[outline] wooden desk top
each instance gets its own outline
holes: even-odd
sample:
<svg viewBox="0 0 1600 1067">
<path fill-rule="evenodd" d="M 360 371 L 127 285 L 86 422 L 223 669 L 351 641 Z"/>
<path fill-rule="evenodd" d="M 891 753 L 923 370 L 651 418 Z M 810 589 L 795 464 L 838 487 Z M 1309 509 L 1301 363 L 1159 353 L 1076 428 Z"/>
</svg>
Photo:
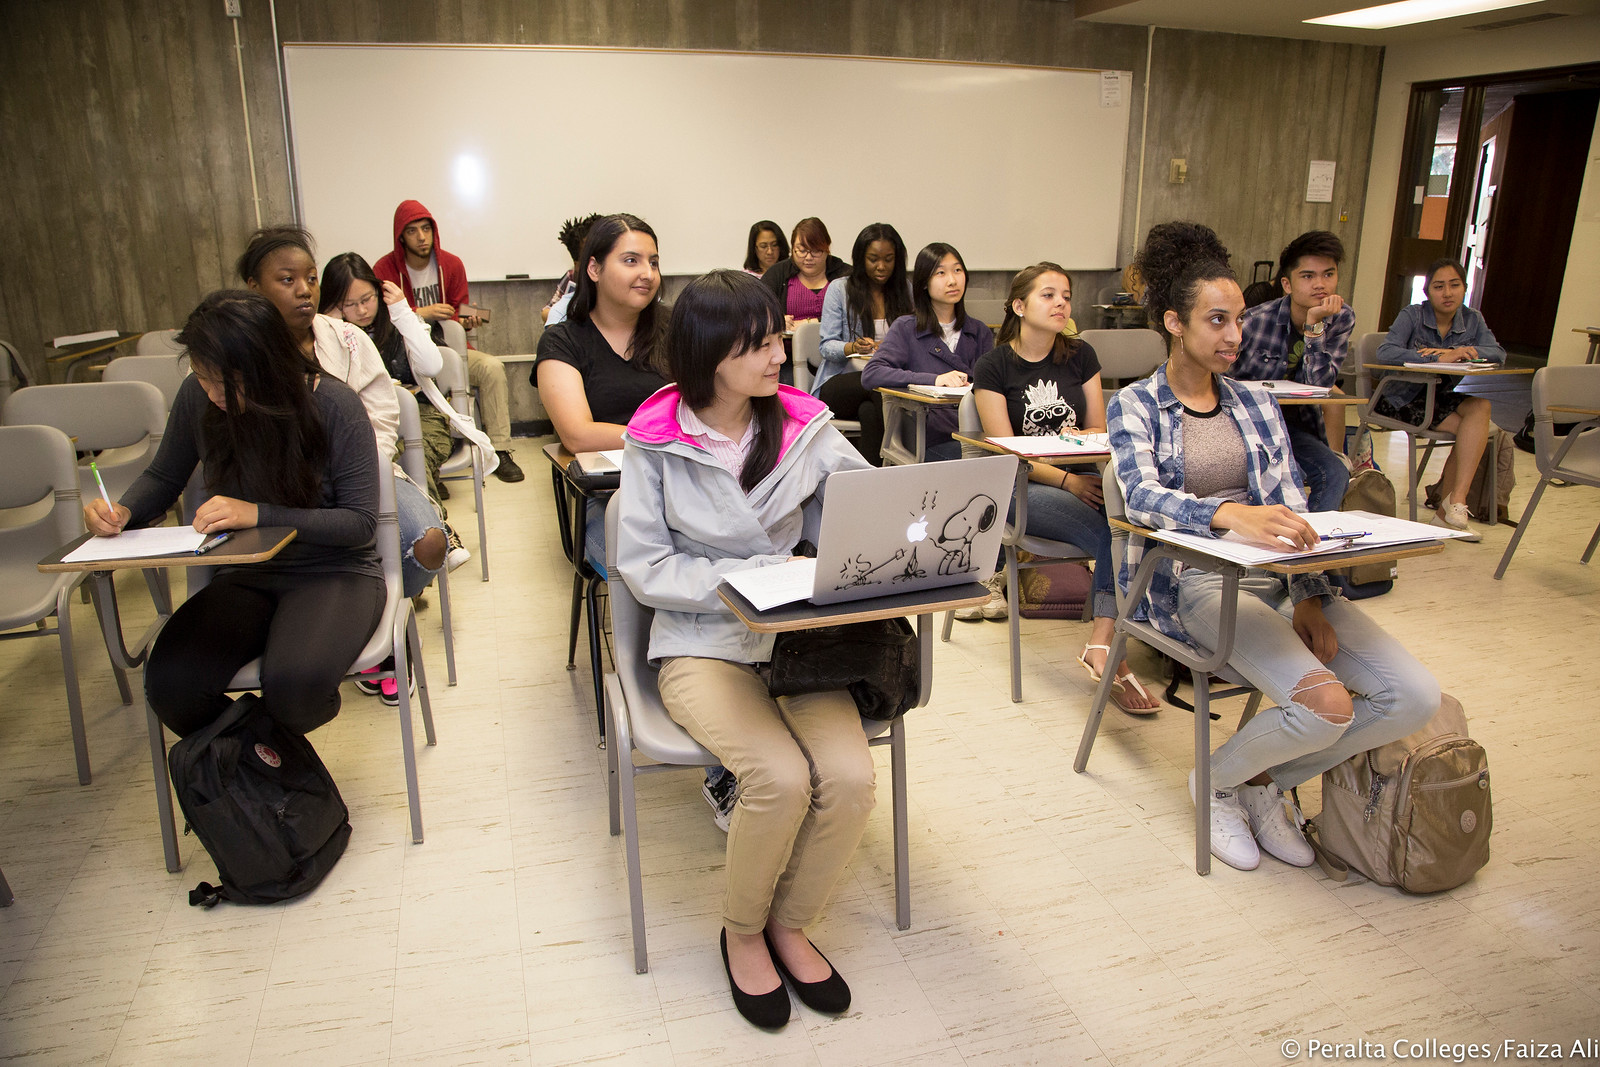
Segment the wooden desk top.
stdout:
<svg viewBox="0 0 1600 1067">
<path fill-rule="evenodd" d="M 759 611 L 725 581 L 718 584 L 718 594 L 740 620 L 753 632 L 774 633 L 932 613 L 980 604 L 987 600 L 989 592 L 986 586 L 975 582 L 911 593 L 891 594 L 820 607 L 805 600 L 764 611 Z"/>
<path fill-rule="evenodd" d="M 1586 408 L 1558 405 L 1548 405 L 1548 411 L 1583 416 L 1590 418 L 1600 418 L 1600 410 L 1592 408 Z"/>
<path fill-rule="evenodd" d="M 931 406 L 951 406 L 960 404 L 962 397 L 937 397 L 908 390 L 903 390 L 885 387 L 879 387 L 876 391 L 885 396 L 911 401 Z"/>
<path fill-rule="evenodd" d="M 47 365 L 70 361 L 102 352 L 143 336 L 142 332 L 119 332 L 116 337 L 72 345 L 55 351 L 55 355 L 47 355 L 46 360 Z"/>
<path fill-rule="evenodd" d="M 1519 375 L 1532 375 L 1536 368 L 1510 368 L 1502 366 L 1482 367 L 1474 367 L 1457 363 L 1431 364 L 1427 368 L 1407 367 L 1400 364 L 1362 364 L 1363 369 L 1372 371 L 1451 375 L 1460 376 Z"/>
<path fill-rule="evenodd" d="M 1323 397 L 1306 397 L 1284 396 L 1273 394 L 1280 407 L 1293 406 L 1335 404 L 1345 406 L 1354 406 L 1363 405 L 1368 402 L 1367 398 L 1347 395 L 1334 395 Z"/>
<path fill-rule="evenodd" d="M 177 556 L 140 557 L 67 563 L 62 558 L 94 536 L 87 533 L 73 540 L 39 562 L 38 570 L 48 573 L 85 571 L 90 572 L 136 569 L 243 564 L 263 562 L 274 557 L 298 535 L 293 527 L 258 527 L 232 532 L 232 537 L 224 546 L 204 554 L 185 553 Z"/>
<path fill-rule="evenodd" d="M 1592 338 L 1600 338 L 1600 327 L 1583 327 L 1581 328 L 1573 328 L 1571 332 L 1588 335 Z"/>
<path fill-rule="evenodd" d="M 563 444 L 558 441 L 543 446 L 542 450 L 545 456 L 554 464 L 564 470 L 568 465 L 574 461 L 575 457 L 571 452 L 567 451 Z"/>
<path fill-rule="evenodd" d="M 1237 565 L 1284 575 L 1313 573 L 1360 564 L 1387 562 L 1436 554 L 1444 550 L 1444 540 L 1386 546 L 1370 549 L 1322 553 L 1312 557 L 1257 564 Z M 1132 524 L 1123 519 L 1111 518 L 1107 521 L 1114 527 L 1158 541 L 1166 541 L 1162 531 L 1149 529 Z M 1184 543 L 1183 548 L 1190 549 L 1195 547 Z"/>
<path fill-rule="evenodd" d="M 1002 447 L 985 437 L 970 436 L 957 433 L 951 437 L 960 443 L 974 446 L 988 452 L 1005 455 L 1016 455 L 1029 462 L 1054 466 L 1093 463 L 1097 464 L 1109 460 L 1110 452 L 1084 452 L 1067 455 L 1049 456 L 1036 456 L 1026 454 Z"/>
</svg>

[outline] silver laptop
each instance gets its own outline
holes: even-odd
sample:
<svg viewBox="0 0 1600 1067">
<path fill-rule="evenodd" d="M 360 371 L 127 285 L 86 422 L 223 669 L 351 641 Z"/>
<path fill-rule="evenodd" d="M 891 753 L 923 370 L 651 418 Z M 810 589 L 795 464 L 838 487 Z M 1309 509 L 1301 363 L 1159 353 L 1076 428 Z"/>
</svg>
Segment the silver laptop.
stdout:
<svg viewBox="0 0 1600 1067">
<path fill-rule="evenodd" d="M 994 572 L 1019 460 L 1010 454 L 841 472 L 827 478 L 811 602 L 829 604 L 987 580 Z"/>
</svg>

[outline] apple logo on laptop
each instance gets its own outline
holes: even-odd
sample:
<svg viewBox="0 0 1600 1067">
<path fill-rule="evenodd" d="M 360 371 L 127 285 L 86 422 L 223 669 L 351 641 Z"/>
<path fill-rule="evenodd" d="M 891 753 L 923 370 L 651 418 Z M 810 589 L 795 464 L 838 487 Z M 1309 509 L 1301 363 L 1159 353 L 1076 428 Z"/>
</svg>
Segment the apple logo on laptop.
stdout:
<svg viewBox="0 0 1600 1067">
<path fill-rule="evenodd" d="M 913 543 L 925 540 L 927 536 L 928 522 L 925 515 L 909 525 L 906 530 L 906 537 L 908 541 Z"/>
</svg>

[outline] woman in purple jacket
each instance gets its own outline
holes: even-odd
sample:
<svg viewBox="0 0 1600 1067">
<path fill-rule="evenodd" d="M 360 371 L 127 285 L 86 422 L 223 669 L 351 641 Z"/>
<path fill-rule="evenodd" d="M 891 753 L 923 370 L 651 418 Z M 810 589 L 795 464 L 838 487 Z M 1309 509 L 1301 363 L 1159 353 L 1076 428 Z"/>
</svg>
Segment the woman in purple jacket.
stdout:
<svg viewBox="0 0 1600 1067">
<path fill-rule="evenodd" d="M 995 345 L 990 327 L 965 313 L 966 268 L 958 250 L 947 244 L 935 242 L 919 251 L 912 272 L 913 314 L 896 319 L 862 372 L 862 384 L 866 389 L 903 388 L 913 385 L 967 386 L 977 359 Z M 960 447 L 950 436 L 958 424 L 955 406 L 942 406 L 928 410 L 926 460 L 959 459 Z"/>
</svg>

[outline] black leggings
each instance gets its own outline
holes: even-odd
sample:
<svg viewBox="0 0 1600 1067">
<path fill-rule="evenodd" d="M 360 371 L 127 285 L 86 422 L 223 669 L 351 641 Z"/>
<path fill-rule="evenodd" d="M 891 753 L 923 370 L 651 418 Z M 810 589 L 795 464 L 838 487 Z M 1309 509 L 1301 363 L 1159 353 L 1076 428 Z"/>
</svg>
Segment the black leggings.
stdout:
<svg viewBox="0 0 1600 1067">
<path fill-rule="evenodd" d="M 382 577 L 344 572 L 311 575 L 240 570 L 225 571 L 181 605 L 160 632 L 145 669 L 145 687 L 150 706 L 164 725 L 181 737 L 207 726 L 232 702 L 223 691 L 239 669 L 260 656 L 262 708 L 285 727 L 303 735 L 332 720 L 340 708 L 339 685 L 379 623 L 387 599 Z"/>
<path fill-rule="evenodd" d="M 818 397 L 826 403 L 837 419 L 860 421 L 861 430 L 856 446 L 863 456 L 874 466 L 881 466 L 881 448 L 884 431 L 884 420 L 881 394 L 862 386 L 860 372 L 846 371 L 829 378 L 818 391 Z"/>
</svg>

